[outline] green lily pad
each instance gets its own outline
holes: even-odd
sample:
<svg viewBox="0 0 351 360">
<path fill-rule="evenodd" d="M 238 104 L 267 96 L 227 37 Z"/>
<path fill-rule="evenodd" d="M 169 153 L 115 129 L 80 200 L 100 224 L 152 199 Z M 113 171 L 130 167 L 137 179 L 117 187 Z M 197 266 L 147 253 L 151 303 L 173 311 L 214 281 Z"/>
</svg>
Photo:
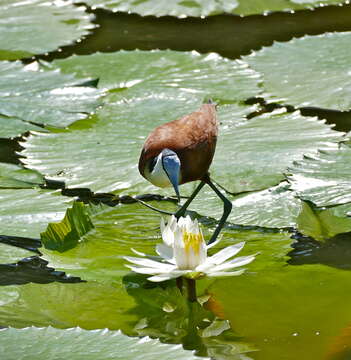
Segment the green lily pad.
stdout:
<svg viewBox="0 0 351 360">
<path fill-rule="evenodd" d="M 72 56 L 66 59 L 53 61 L 54 68 L 59 67 L 62 72 L 70 74 L 74 73 L 79 77 L 86 77 L 99 78 L 99 87 L 111 89 L 123 97 L 143 97 L 147 94 L 156 94 L 161 97 L 163 92 L 171 90 L 176 90 L 180 97 L 193 97 L 202 101 L 206 98 L 211 98 L 222 103 L 242 102 L 249 98 L 256 96 L 260 92 L 259 85 L 259 76 L 241 61 L 235 61 L 224 58 L 214 53 L 202 55 L 196 52 L 180 52 L 168 50 L 160 51 L 121 51 L 114 53 L 99 53 L 83 56 Z"/>
<path fill-rule="evenodd" d="M 33 124 L 14 117 L 8 117 L 0 115 L 0 138 L 13 138 L 19 136 L 24 133 L 28 131 L 34 130 L 43 130 L 43 128 Z"/>
<path fill-rule="evenodd" d="M 7 163 L 0 163 L 0 188 L 32 188 L 36 187 L 44 182 L 43 177 L 37 172 L 32 170 L 26 169 L 21 166 L 13 164 Z"/>
<path fill-rule="evenodd" d="M 215 15 L 223 13 L 230 13 L 240 15 L 248 15 L 259 14 L 276 11 L 288 11 L 300 9 L 313 8 L 321 5 L 334 4 L 340 4 L 344 1 L 336 0 L 270 0 L 266 1 L 258 0 L 237 0 L 233 1 L 223 0 L 207 0 L 203 1 L 197 0 L 158 0 L 156 3 L 151 0 L 88 0 L 85 2 L 93 8 L 104 8 L 115 12 L 119 11 L 137 13 L 143 16 L 151 15 L 158 16 L 164 16 L 169 15 L 183 18 L 188 16 L 197 17 L 202 17 L 211 15 Z"/>
<path fill-rule="evenodd" d="M 91 22 L 93 17 L 85 12 L 85 8 L 74 6 L 71 1 L 61 1 L 31 0 L 27 1 L 15 0 L 2 0 L 0 4 L 0 32 L 2 35 L 0 41 L 0 60 L 12 60 L 30 56 L 35 54 L 48 52 L 56 49 L 60 46 L 67 45 L 89 33 L 89 29 L 96 27 Z"/>
<path fill-rule="evenodd" d="M 131 333 L 133 324 L 137 321 L 136 316 L 128 311 L 135 305 L 133 298 L 129 296 L 124 288 L 117 284 L 100 284 L 95 282 L 68 284 L 55 282 L 48 284 L 37 284 L 31 283 L 19 286 L 15 285 L 0 287 L 0 324 L 20 328 L 30 326 L 53 326 L 57 328 L 68 328 L 78 326 L 87 329 L 107 329 L 116 330 L 123 328 L 124 333 Z"/>
<path fill-rule="evenodd" d="M 9 245 L 0 243 L 0 264 L 8 264 L 15 263 L 20 260 L 26 257 L 32 256 L 34 253 L 30 251 L 14 246 Z"/>
<path fill-rule="evenodd" d="M 176 358 L 182 360 L 201 359 L 198 357 L 194 356 L 192 352 L 184 350 L 180 345 L 176 346 L 172 345 L 162 344 L 157 340 L 146 337 L 142 338 L 132 338 L 125 335 L 120 331 L 98 330 L 84 330 L 80 328 L 62 329 L 56 329 L 52 327 L 42 328 L 31 327 L 22 329 L 9 328 L 0 330 L 0 334 L 3 342 L 3 350 L 6 354 L 7 360 L 15 360 L 27 359 L 29 356 L 38 359 L 47 359 L 48 357 L 65 358 L 69 358 L 73 360 L 80 360 L 84 359 L 88 360 L 109 359 L 114 360 L 121 359 L 126 360 L 130 359 L 137 360 L 153 360 L 156 358 L 162 360 L 170 360 Z M 74 351 L 72 351 L 72 341 L 74 344 Z"/>
<path fill-rule="evenodd" d="M 263 190 L 234 196 L 223 193 L 232 203 L 233 207 L 227 221 L 233 224 L 247 226 L 255 226 L 269 228 L 282 228 L 295 227 L 297 218 L 300 212 L 301 202 L 285 181 L 277 186 Z M 223 203 L 213 191 L 206 187 L 191 204 L 189 209 L 195 211 L 204 216 L 219 219 L 223 212 Z"/>
<path fill-rule="evenodd" d="M 339 234 L 349 232 L 351 231 L 351 218 L 346 215 L 351 209 L 351 204 L 341 205 L 325 209 L 316 208 L 311 204 L 304 202 L 297 220 L 297 227 L 300 232 L 319 241 L 325 241 Z"/>
<path fill-rule="evenodd" d="M 341 144 L 339 149 L 325 152 L 319 152 L 315 157 L 305 157 L 304 160 L 297 163 L 290 169 L 291 176 L 288 177 L 292 187 L 303 200 L 307 200 L 312 202 L 318 207 L 339 205 L 351 202 L 351 197 L 350 188 L 351 184 L 349 178 L 350 171 L 351 149 L 349 146 Z"/>
<path fill-rule="evenodd" d="M 264 189 L 277 184 L 285 178 L 283 174 L 294 161 L 302 158 L 303 154 L 315 152 L 319 149 L 336 149 L 338 141 L 342 139 L 343 133 L 331 130 L 330 126 L 316 118 L 304 117 L 298 112 L 286 113 L 284 109 L 280 109 L 271 113 L 267 113 L 253 118 L 239 126 L 225 126 L 219 138 L 213 165 L 211 171 L 212 177 L 232 193 Z"/>
<path fill-rule="evenodd" d="M 348 49 L 351 38 L 351 32 L 331 33 L 316 36 L 307 36 L 282 43 L 277 42 L 270 46 L 243 58 L 252 68 L 262 74 L 263 80 L 263 86 L 266 93 L 265 98 L 269 101 L 292 105 L 296 107 L 315 107 L 346 111 L 351 109 L 351 101 L 349 95 L 351 88 L 351 74 L 350 69 L 351 55 Z"/>
<path fill-rule="evenodd" d="M 61 127 L 65 127 L 75 121 L 86 118 L 88 113 L 93 112 L 100 104 L 100 99 L 102 92 L 91 86 L 86 86 L 88 80 L 84 79 L 77 79 L 71 75 L 66 75 L 62 74 L 58 71 L 42 71 L 38 63 L 33 63 L 24 67 L 20 62 L 8 62 L 4 61 L 0 63 L 0 115 L 7 117 L 7 122 L 15 121 L 20 128 L 16 129 L 14 124 L 7 126 L 11 126 L 11 136 L 17 135 L 24 130 L 23 126 L 32 124 L 30 123 Z"/>
<path fill-rule="evenodd" d="M 36 189 L 0 189 L 0 235 L 31 237 L 35 238 L 39 237 L 40 232 L 44 230 L 49 222 L 57 221 L 63 218 L 65 211 L 70 205 L 72 199 L 61 196 L 59 192 Z"/>
<path fill-rule="evenodd" d="M 20 166 L 14 164 L 6 163 L 0 163 L 0 188 L 32 188 L 36 187 L 44 182 L 43 177 L 37 172 L 32 170 L 26 169 Z"/>
</svg>

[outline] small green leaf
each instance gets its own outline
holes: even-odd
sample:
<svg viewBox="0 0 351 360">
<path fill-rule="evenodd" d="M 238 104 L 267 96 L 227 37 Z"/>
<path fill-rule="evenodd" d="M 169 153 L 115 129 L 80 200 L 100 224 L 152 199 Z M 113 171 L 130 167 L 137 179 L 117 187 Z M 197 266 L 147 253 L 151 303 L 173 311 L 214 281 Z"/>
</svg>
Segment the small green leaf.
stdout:
<svg viewBox="0 0 351 360">
<path fill-rule="evenodd" d="M 84 330 L 80 328 L 62 329 L 56 329 L 52 327 L 44 328 L 39 328 L 32 327 L 21 329 L 9 328 L 0 330 L 0 334 L 2 341 L 2 349 L 4 354 L 6 354 L 6 360 L 19 360 L 31 358 L 41 360 L 50 358 L 78 360 L 98 360 L 102 359 L 107 360 L 153 360 L 157 359 L 162 360 L 173 360 L 175 359 L 184 360 L 201 359 L 194 356 L 192 352 L 184 350 L 180 345 L 169 345 L 160 343 L 158 340 L 146 337 L 142 338 L 132 338 L 125 335 L 120 331 L 100 330 Z"/>
<path fill-rule="evenodd" d="M 45 248 L 58 251 L 63 252 L 76 246 L 83 236 L 84 237 L 94 227 L 89 216 L 89 208 L 80 202 L 74 202 L 73 207 L 66 210 L 66 214 L 62 221 L 58 223 L 50 223 L 45 232 L 41 233 L 41 240 Z"/>
</svg>

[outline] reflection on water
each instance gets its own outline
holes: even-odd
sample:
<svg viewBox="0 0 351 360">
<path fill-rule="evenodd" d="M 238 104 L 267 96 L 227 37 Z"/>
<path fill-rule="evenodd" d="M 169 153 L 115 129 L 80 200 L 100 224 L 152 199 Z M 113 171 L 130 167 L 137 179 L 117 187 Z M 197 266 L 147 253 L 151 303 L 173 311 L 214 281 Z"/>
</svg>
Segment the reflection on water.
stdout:
<svg viewBox="0 0 351 360">
<path fill-rule="evenodd" d="M 291 265 L 318 264 L 322 264 L 342 269 L 351 269 L 351 233 L 343 233 L 345 234 L 340 234 L 325 242 L 319 242 L 309 238 L 298 236 L 298 241 L 292 244 L 293 250 L 288 253 L 291 259 L 287 262 Z"/>
<path fill-rule="evenodd" d="M 136 315 L 139 319 L 134 327 L 135 333 L 140 336 L 149 336 L 153 338 L 157 338 L 166 343 L 181 343 L 185 349 L 192 350 L 196 350 L 196 355 L 214 357 L 218 360 L 227 360 L 252 359 L 246 354 L 257 350 L 254 346 L 243 341 L 243 338 L 234 333 L 231 329 L 230 323 L 226 320 L 217 317 L 197 302 L 188 302 L 176 286 L 174 282 L 169 282 L 158 284 L 151 284 L 145 281 L 145 277 L 133 274 L 125 276 L 123 280 L 128 294 L 132 296 L 136 302 L 136 306 L 129 311 L 131 314 Z M 209 296 L 204 295 L 201 301 L 208 302 Z"/>
</svg>

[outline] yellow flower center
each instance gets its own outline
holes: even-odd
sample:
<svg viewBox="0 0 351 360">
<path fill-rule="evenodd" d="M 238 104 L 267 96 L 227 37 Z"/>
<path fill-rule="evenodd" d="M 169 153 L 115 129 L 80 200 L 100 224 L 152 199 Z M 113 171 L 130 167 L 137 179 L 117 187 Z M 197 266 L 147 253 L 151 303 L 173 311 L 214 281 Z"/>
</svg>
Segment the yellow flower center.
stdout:
<svg viewBox="0 0 351 360">
<path fill-rule="evenodd" d="M 191 233 L 184 231 L 183 234 L 183 239 L 184 247 L 186 254 L 189 254 L 190 250 L 192 249 L 195 255 L 199 255 L 201 245 L 204 240 L 202 234 L 200 233 L 197 234 Z"/>
</svg>

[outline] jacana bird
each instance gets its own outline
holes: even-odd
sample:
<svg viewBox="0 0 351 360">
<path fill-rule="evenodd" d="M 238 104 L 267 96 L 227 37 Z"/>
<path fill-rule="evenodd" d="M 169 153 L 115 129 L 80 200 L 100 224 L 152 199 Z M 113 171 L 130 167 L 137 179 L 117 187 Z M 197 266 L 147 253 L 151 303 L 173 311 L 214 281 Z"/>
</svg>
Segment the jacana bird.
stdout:
<svg viewBox="0 0 351 360">
<path fill-rule="evenodd" d="M 209 170 L 215 151 L 218 132 L 218 123 L 216 111 L 216 104 L 210 100 L 206 103 L 202 104 L 198 110 L 173 121 L 166 123 L 155 128 L 148 136 L 143 146 L 139 161 L 139 171 L 141 175 L 154 185 L 162 188 L 174 186 L 173 187 L 180 202 L 179 185 L 193 181 L 200 180 L 200 183 L 192 194 L 174 215 L 178 218 L 183 216 L 188 206 L 205 184 L 208 184 L 223 202 L 224 206 L 223 214 L 209 242 L 210 243 L 214 242 L 222 228 L 232 209 L 232 204 L 217 188 L 210 179 Z"/>
</svg>

